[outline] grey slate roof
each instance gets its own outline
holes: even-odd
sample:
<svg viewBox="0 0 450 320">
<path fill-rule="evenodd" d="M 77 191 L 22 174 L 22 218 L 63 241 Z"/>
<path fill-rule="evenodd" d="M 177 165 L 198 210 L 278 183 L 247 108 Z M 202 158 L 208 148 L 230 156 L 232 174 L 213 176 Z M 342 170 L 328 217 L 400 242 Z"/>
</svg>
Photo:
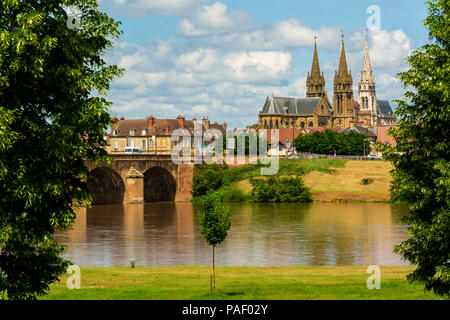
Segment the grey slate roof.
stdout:
<svg viewBox="0 0 450 320">
<path fill-rule="evenodd" d="M 377 114 L 380 115 L 393 115 L 393 111 L 389 103 L 389 101 L 385 100 L 378 100 L 377 98 Z"/>
<path fill-rule="evenodd" d="M 351 131 L 356 131 L 356 132 L 364 134 L 367 137 L 371 137 L 369 136 L 376 137 L 376 134 L 371 130 L 370 129 L 372 128 L 368 128 L 360 126 L 357 126 L 353 128 L 349 127 L 347 127 L 339 131 L 341 133 L 348 133 Z"/>
<path fill-rule="evenodd" d="M 266 114 L 313 114 L 318 105 L 321 98 L 317 97 L 309 98 L 301 98 L 279 97 L 272 97 L 267 99 L 265 104 L 262 109 L 261 113 Z"/>
</svg>

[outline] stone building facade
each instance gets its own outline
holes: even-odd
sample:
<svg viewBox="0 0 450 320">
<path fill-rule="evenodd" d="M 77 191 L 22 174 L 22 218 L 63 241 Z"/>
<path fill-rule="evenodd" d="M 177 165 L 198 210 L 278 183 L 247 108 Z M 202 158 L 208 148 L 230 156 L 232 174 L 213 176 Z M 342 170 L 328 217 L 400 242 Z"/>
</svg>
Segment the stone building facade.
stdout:
<svg viewBox="0 0 450 320">
<path fill-rule="evenodd" d="M 284 97 L 267 97 L 265 102 L 258 116 L 258 129 L 286 129 L 290 128 L 302 131 L 307 128 L 323 127 L 328 128 L 338 128 L 343 129 L 347 127 L 364 126 L 372 126 L 388 124 L 395 124 L 396 120 L 388 101 L 376 99 L 375 82 L 370 62 L 367 38 L 364 54 L 363 68 L 359 81 L 358 100 L 353 99 L 353 80 L 351 72 L 347 67 L 344 43 L 342 36 L 338 70 L 335 71 L 332 104 L 329 99 L 325 87 L 325 79 L 323 73 L 321 73 L 316 44 L 315 45 L 311 71 L 307 76 L 306 84 L 307 88 L 305 98 Z"/>
<path fill-rule="evenodd" d="M 145 119 L 133 119 L 125 120 L 122 116 L 119 120 L 114 115 L 113 119 L 115 124 L 107 136 L 107 149 L 110 154 L 125 153 L 125 147 L 131 147 L 141 149 L 142 153 L 161 155 L 170 155 L 175 143 L 171 139 L 173 132 L 178 129 L 186 129 L 190 132 L 192 137 L 194 136 L 194 126 L 197 119 L 187 120 L 183 116 L 178 116 L 177 119 L 158 119 L 152 116 Z M 227 127 L 226 123 L 218 124 L 217 122 L 211 123 L 208 118 L 203 117 L 202 121 L 197 123 L 201 126 L 203 132 L 209 129 L 216 129 L 225 135 Z"/>
</svg>

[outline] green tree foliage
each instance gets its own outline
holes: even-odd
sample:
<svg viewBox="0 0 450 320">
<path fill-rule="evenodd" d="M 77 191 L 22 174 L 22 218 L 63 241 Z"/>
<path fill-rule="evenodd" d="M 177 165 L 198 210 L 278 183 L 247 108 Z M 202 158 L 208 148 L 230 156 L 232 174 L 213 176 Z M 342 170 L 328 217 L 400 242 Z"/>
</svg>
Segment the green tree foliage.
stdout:
<svg viewBox="0 0 450 320">
<path fill-rule="evenodd" d="M 449 0 L 434 0 L 426 2 L 429 7 L 425 25 L 429 31 L 430 43 L 413 52 L 407 59 L 410 69 L 398 75 L 407 91 L 401 100 L 395 102 L 399 105 L 396 111 L 399 121 L 398 127 L 389 131 L 397 142 L 395 147 L 380 146 L 386 158 L 394 164 L 392 188 L 393 198 L 407 203 L 410 209 L 405 221 L 408 225 L 410 238 L 395 248 L 395 252 L 402 254 L 405 259 L 418 266 L 413 273 L 408 275 L 408 280 L 424 282 L 426 290 L 433 290 L 439 294 L 448 296 L 450 285 L 450 127 L 450 6 Z"/>
<path fill-rule="evenodd" d="M 107 108 L 111 105 L 104 97 L 111 81 L 122 73 L 116 66 L 107 66 L 101 55 L 120 34 L 118 23 L 98 10 L 98 0 L 0 0 L 0 222 L 0 292 L 12 299 L 31 299 L 46 293 L 49 285 L 65 272 L 69 262 L 60 257 L 65 248 L 55 242 L 54 237 L 55 230 L 66 230 L 72 226 L 75 218 L 73 207 L 90 203 L 91 198 L 86 183 L 88 172 L 84 161 L 109 160 L 104 145 L 103 134 L 112 123 Z M 78 6 L 82 12 L 81 29 L 68 28 L 68 17 L 61 4 Z"/>
<path fill-rule="evenodd" d="M 310 191 L 304 184 L 302 179 L 298 177 L 270 177 L 266 179 L 262 178 L 250 179 L 250 183 L 252 184 L 253 188 L 250 195 L 252 202 L 311 202 L 312 200 Z"/>
<path fill-rule="evenodd" d="M 299 152 L 307 152 L 330 155 L 336 151 L 336 154 L 341 155 L 366 155 L 370 153 L 370 143 L 366 139 L 364 135 L 355 131 L 351 131 L 348 133 L 341 133 L 331 130 L 326 130 L 322 132 L 317 131 L 312 134 L 299 135 L 294 141 L 294 145 Z"/>
<path fill-rule="evenodd" d="M 213 270 L 214 288 L 215 286 L 215 247 L 224 241 L 231 226 L 231 207 L 226 207 L 222 205 L 217 194 L 214 193 L 206 195 L 202 200 L 203 208 L 204 209 L 198 212 L 199 220 L 201 228 L 201 233 L 210 246 L 212 246 L 213 252 Z"/>
<path fill-rule="evenodd" d="M 261 168 L 262 164 L 258 160 L 258 164 L 249 164 L 241 166 L 230 167 L 226 164 L 221 165 L 217 164 L 202 164 L 194 168 L 193 189 L 193 196 L 197 197 L 205 195 L 212 191 L 217 190 L 223 186 L 228 186 L 233 183 L 251 177 L 257 173 L 257 169 Z"/>
<path fill-rule="evenodd" d="M 223 171 L 229 166 L 225 165 L 219 165 L 214 163 L 209 165 L 207 164 L 203 164 L 194 168 L 193 187 L 193 195 L 194 197 L 206 195 L 209 192 L 207 191 L 216 190 L 223 185 L 224 177 Z"/>
</svg>

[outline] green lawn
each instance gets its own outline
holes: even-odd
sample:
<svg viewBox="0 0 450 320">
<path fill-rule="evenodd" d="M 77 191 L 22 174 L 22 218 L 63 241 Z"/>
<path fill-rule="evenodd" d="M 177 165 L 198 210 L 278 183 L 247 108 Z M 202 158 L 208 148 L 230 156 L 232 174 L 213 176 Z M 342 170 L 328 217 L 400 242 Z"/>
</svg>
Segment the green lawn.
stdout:
<svg viewBox="0 0 450 320">
<path fill-rule="evenodd" d="M 279 168 L 278 175 L 297 175 L 301 176 L 310 172 L 315 171 L 329 174 L 335 172 L 337 168 L 343 168 L 348 160 L 344 159 L 321 158 L 313 159 L 289 159 L 281 158 L 279 162 Z"/>
<path fill-rule="evenodd" d="M 209 291 L 209 277 L 211 268 L 207 267 L 138 267 L 133 269 L 129 267 L 117 268 L 81 268 L 81 290 L 69 290 L 66 286 L 66 275 L 61 279 L 60 283 L 56 283 L 51 286 L 50 293 L 40 299 L 159 299 L 191 299 L 195 300 L 210 299 L 299 299 L 402 299 L 439 299 L 434 294 L 424 291 L 420 284 L 410 284 L 404 280 L 406 275 L 413 268 L 396 266 L 381 267 L 381 289 L 368 290 L 366 284 L 367 278 L 366 267 L 353 266 L 335 267 L 217 267 L 216 284 L 216 293 L 211 297 Z"/>
</svg>

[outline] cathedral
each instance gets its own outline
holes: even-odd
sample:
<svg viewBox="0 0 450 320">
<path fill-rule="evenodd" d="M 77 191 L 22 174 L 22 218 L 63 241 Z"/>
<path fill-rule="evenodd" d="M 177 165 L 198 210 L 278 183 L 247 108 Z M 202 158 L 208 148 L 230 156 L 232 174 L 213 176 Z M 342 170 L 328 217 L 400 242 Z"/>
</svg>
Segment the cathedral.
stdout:
<svg viewBox="0 0 450 320">
<path fill-rule="evenodd" d="M 334 80 L 334 90 L 331 104 L 326 90 L 324 74 L 320 70 L 317 48 L 315 43 L 311 73 L 308 72 L 306 83 L 307 89 L 305 98 L 283 97 L 267 97 L 265 103 L 258 116 L 258 129 L 294 129 L 303 131 L 308 128 L 320 127 L 342 129 L 355 126 L 372 127 L 383 125 L 396 125 L 396 119 L 388 100 L 377 100 L 375 78 L 371 68 L 367 36 L 365 45 L 363 66 L 358 83 L 358 96 L 356 101 L 353 95 L 353 80 L 351 72 L 347 67 L 343 36 L 342 36 L 338 69 L 335 73 Z"/>
</svg>

